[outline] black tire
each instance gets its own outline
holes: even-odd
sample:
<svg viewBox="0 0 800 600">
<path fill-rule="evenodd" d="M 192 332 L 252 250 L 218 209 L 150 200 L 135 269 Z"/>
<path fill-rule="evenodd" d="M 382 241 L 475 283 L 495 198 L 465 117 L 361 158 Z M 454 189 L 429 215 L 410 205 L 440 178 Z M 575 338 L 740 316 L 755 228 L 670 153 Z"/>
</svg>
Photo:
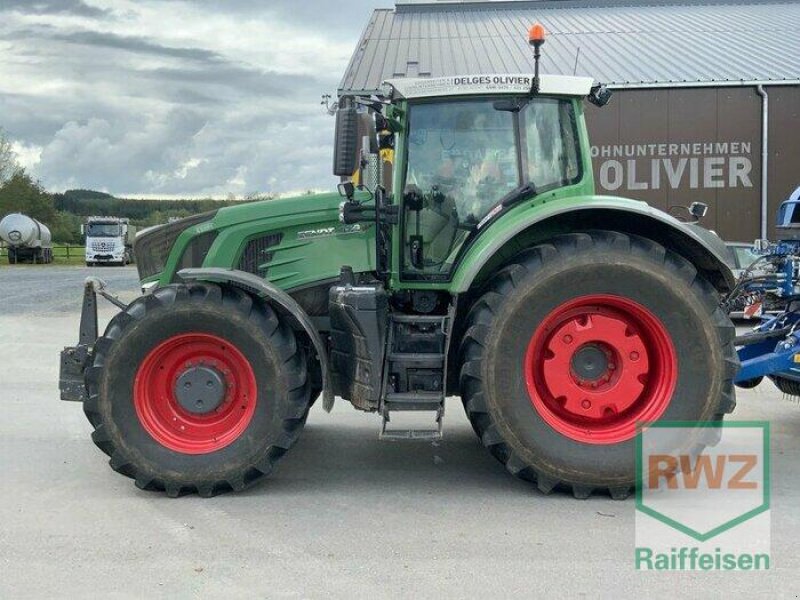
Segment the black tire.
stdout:
<svg viewBox="0 0 800 600">
<path fill-rule="evenodd" d="M 84 406 L 85 414 L 94 428 L 92 439 L 99 448 L 109 456 L 112 469 L 134 479 L 139 489 L 166 492 L 171 498 L 194 492 L 207 497 L 233 490 L 243 490 L 271 472 L 275 463 L 296 441 L 308 415 L 310 389 L 305 355 L 292 330 L 268 305 L 238 289 L 209 284 L 170 285 L 138 299 L 112 320 L 104 334 L 95 344 L 92 365 L 86 372 L 88 398 Z M 151 351 L 165 341 L 186 334 L 208 335 L 220 338 L 243 355 L 253 373 L 257 391 L 252 417 L 242 432 L 229 445 L 201 454 L 191 454 L 173 450 L 148 432 L 138 415 L 134 397 L 135 377 Z"/>
<path fill-rule="evenodd" d="M 556 489 L 570 489 L 576 498 L 585 498 L 597 490 L 623 500 L 635 486 L 635 437 L 600 444 L 574 439 L 550 425 L 534 404 L 529 389 L 533 368 L 525 365 L 533 333 L 547 317 L 572 300 L 599 294 L 619 296 L 646 308 L 659 320 L 677 352 L 672 355 L 674 393 L 663 395 L 665 407 L 656 420 L 717 422 L 734 409 L 733 378 L 739 366 L 733 341 L 735 328 L 719 306 L 718 294 L 687 260 L 646 239 L 613 232 L 601 231 L 565 235 L 523 252 L 491 279 L 469 312 L 460 351 L 461 366 L 460 377 L 461 394 L 468 417 L 484 445 L 513 475 L 535 482 L 544 494 Z M 711 431 L 690 442 L 691 451 L 715 442 Z"/>
</svg>

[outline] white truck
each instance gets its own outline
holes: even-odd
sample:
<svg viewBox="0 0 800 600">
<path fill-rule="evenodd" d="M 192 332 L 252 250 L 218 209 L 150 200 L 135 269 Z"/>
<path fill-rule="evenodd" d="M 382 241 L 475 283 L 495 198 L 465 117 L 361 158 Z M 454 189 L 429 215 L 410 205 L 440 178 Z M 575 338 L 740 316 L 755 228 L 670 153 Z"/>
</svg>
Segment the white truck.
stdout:
<svg viewBox="0 0 800 600">
<path fill-rule="evenodd" d="M 136 233 L 136 228 L 130 224 L 128 219 L 112 217 L 90 217 L 82 227 L 82 232 L 85 236 L 85 258 L 87 267 L 104 264 L 124 266 L 134 262 L 133 245 Z"/>
</svg>

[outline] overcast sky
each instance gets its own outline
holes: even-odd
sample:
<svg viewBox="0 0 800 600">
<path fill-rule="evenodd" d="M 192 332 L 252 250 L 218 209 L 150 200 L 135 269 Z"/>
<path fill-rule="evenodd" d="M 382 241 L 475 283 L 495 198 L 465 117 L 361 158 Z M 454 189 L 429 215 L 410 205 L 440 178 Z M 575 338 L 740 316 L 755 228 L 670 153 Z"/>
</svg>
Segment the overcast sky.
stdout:
<svg viewBox="0 0 800 600">
<path fill-rule="evenodd" d="M 331 188 L 332 120 L 319 105 L 322 93 L 334 93 L 372 8 L 394 5 L 389 0 L 0 0 L 0 125 L 14 142 L 21 163 L 51 191 L 87 187 L 122 195 L 200 196 Z"/>
</svg>

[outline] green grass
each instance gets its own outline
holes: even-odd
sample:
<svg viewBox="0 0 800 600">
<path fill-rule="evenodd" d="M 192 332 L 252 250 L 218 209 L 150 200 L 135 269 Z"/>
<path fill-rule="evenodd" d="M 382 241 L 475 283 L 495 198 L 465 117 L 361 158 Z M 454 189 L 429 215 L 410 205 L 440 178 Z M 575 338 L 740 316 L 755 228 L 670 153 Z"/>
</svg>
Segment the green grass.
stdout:
<svg viewBox="0 0 800 600">
<path fill-rule="evenodd" d="M 84 265 L 85 261 L 84 246 L 53 246 L 53 262 L 50 264 L 54 266 L 75 265 Z M 0 248 L 0 268 L 15 265 L 9 265 L 8 260 L 8 253 L 6 249 Z"/>
<path fill-rule="evenodd" d="M 57 265 L 85 265 L 85 257 L 83 254 L 76 256 L 71 254 L 69 258 L 65 256 L 61 257 L 57 256 L 54 256 L 54 260 L 52 264 Z"/>
</svg>

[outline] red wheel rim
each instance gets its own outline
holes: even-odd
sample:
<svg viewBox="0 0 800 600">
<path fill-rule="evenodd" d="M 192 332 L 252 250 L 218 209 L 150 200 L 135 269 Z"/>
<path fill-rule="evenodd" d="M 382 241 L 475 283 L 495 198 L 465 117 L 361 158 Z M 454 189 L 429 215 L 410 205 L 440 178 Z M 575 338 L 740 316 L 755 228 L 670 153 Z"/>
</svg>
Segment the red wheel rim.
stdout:
<svg viewBox="0 0 800 600">
<path fill-rule="evenodd" d="M 146 431 L 161 445 L 174 451 L 186 454 L 205 454 L 220 450 L 234 442 L 247 428 L 254 414 L 257 400 L 257 385 L 252 367 L 243 354 L 226 340 L 209 334 L 194 333 L 174 336 L 162 342 L 147 355 L 138 369 L 134 384 L 134 404 L 140 422 Z M 214 410 L 205 414 L 190 412 L 178 401 L 176 387 L 181 377 L 190 370 L 199 368 L 213 371 L 224 384 L 221 400 Z"/>
<path fill-rule="evenodd" d="M 663 323 L 646 308 L 630 299 L 609 295 L 589 295 L 572 300 L 554 309 L 536 329 L 529 343 L 525 359 L 526 386 L 533 406 L 549 426 L 562 435 L 579 442 L 610 445 L 623 442 L 635 437 L 638 422 L 655 421 L 663 415 L 669 405 L 677 380 L 677 357 L 672 341 Z"/>
</svg>

